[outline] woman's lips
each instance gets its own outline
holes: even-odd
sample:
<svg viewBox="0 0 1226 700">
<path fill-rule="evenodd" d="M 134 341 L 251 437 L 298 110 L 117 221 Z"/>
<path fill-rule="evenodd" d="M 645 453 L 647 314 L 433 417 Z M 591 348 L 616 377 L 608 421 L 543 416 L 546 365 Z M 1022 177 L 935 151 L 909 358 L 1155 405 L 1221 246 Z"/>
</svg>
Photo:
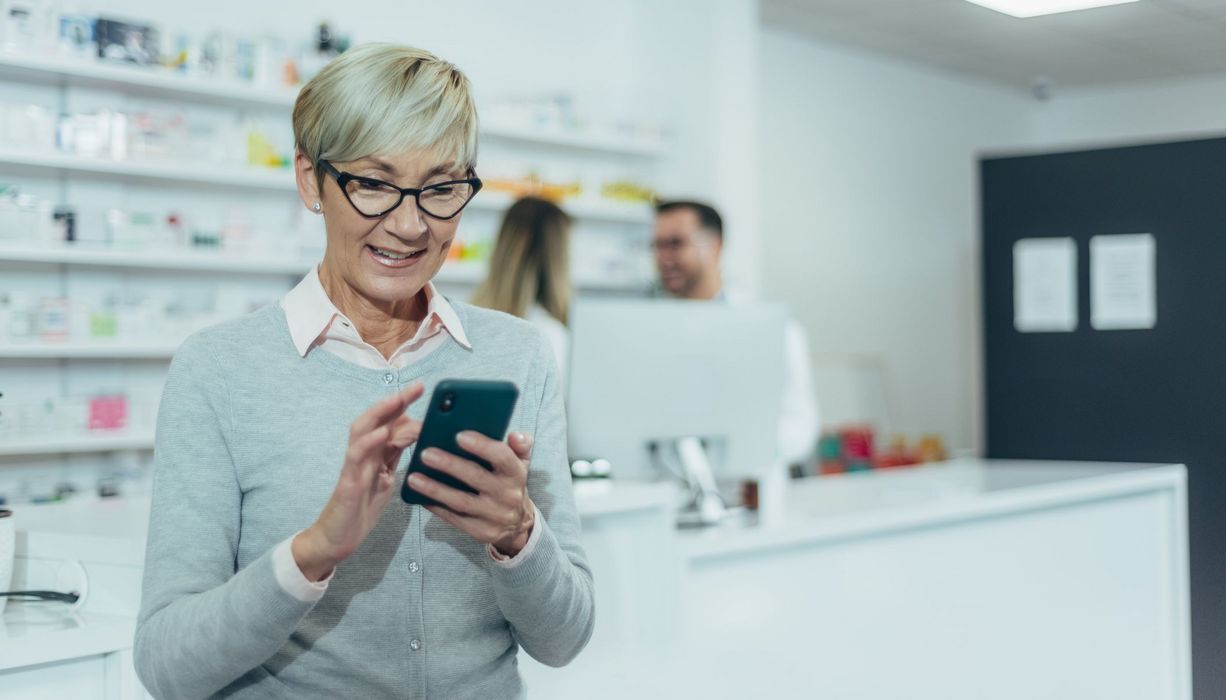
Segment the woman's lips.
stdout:
<svg viewBox="0 0 1226 700">
<path fill-rule="evenodd" d="M 366 254 L 377 263 L 384 267 L 398 269 L 410 267 L 418 263 L 424 257 L 425 249 L 418 250 L 413 252 L 403 259 L 392 258 L 377 252 L 375 247 L 367 244 L 364 249 Z"/>
</svg>

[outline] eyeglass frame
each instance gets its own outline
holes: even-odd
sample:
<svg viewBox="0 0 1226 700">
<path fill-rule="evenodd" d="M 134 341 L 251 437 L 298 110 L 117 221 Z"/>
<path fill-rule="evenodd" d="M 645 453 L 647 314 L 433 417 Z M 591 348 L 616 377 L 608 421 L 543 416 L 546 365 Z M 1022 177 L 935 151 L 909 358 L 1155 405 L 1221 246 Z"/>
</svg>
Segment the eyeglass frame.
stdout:
<svg viewBox="0 0 1226 700">
<path fill-rule="evenodd" d="M 339 170 L 329 161 L 321 159 L 317 162 L 317 166 L 332 175 L 345 198 L 360 215 L 367 218 L 379 218 L 385 216 L 403 204 L 405 197 L 411 195 L 420 211 L 435 219 L 446 221 L 454 218 L 462 212 L 483 187 L 483 182 L 470 168 L 471 178 L 442 182 L 420 188 L 401 188 L 392 183 L 374 178 L 359 176 Z M 376 214 L 366 214 L 351 199 L 345 187 L 348 183 L 356 180 L 388 187 L 399 192 L 399 199 L 394 205 Z M 474 190 L 457 211 L 448 216 L 440 216 L 429 211 L 421 205 L 420 196 L 423 192 L 444 186 L 468 183 Z"/>
</svg>

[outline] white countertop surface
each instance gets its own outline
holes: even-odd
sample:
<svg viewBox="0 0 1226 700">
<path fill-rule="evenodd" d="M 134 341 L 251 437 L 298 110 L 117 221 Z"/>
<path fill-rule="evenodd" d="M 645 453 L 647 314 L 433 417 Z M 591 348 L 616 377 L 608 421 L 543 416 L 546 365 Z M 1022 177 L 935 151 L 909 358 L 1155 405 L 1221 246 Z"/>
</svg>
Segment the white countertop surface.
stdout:
<svg viewBox="0 0 1226 700">
<path fill-rule="evenodd" d="M 1143 489 L 1186 479 L 1182 465 L 1038 461 L 1006 461 L 969 459 L 919 467 L 828 476 L 787 482 L 782 511 L 751 524 L 735 521 L 719 527 L 680 533 L 683 551 L 689 558 L 712 556 L 915 526 L 952 519 L 977 517 L 1042 505 L 1101 497 L 1104 493 Z M 28 556 L 43 552 L 89 561 L 141 565 L 149 513 L 148 496 L 109 500 L 88 500 L 17 508 L 18 554 Z M 594 481 L 576 483 L 574 496 L 581 516 L 591 517 L 671 506 L 677 491 L 672 484 Z"/>
<path fill-rule="evenodd" d="M 923 467 L 788 481 L 781 513 L 754 524 L 731 523 L 716 528 L 678 533 L 683 557 L 691 562 L 792 547 L 834 542 L 945 522 L 962 521 L 1165 488 L 1182 487 L 1186 478 L 1183 466 L 1062 462 L 1022 462 L 967 460 Z M 48 504 L 17 509 L 18 556 L 57 556 L 96 562 L 138 566 L 142 563 L 150 502 L 147 497 Z M 0 670 L 109 652 L 130 647 L 135 625 L 134 618 L 91 614 L 72 614 L 46 604 L 10 603 L 0 619 Z M 576 502 L 583 517 L 598 517 L 648 509 L 671 509 L 677 491 L 672 484 L 594 482 L 576 484 Z"/>
<path fill-rule="evenodd" d="M 19 556 L 39 556 L 39 552 L 55 552 L 55 556 L 116 564 L 142 565 L 150 508 L 148 495 L 112 499 L 82 499 L 59 503 L 15 507 L 18 536 L 17 551 Z M 582 517 L 594 517 L 671 506 L 676 487 L 658 483 L 614 483 L 603 480 L 575 483 L 576 506 Z"/>
<path fill-rule="evenodd" d="M 575 481 L 574 489 L 577 511 L 585 518 L 659 508 L 668 508 L 671 515 L 678 488 L 670 483 L 652 483 L 618 482 L 607 480 Z"/>
<path fill-rule="evenodd" d="M 148 496 L 116 499 L 87 499 L 15 508 L 18 533 L 17 554 L 23 557 L 52 557 L 119 565 L 142 566 L 150 506 Z M 70 612 L 61 604 L 10 602 L 0 618 L 0 670 L 10 669 L 95 655 L 132 647 L 136 617 Z M 575 487 L 576 506 L 583 518 L 602 517 L 650 509 L 666 509 L 670 514 L 675 490 L 670 484 L 613 484 L 607 481 L 578 482 Z"/>
<path fill-rule="evenodd" d="M 690 561 L 869 536 L 935 524 L 970 520 L 1111 497 L 1117 495 L 1184 485 L 1187 473 L 1182 465 L 966 459 L 918 467 L 854 473 L 788 482 L 780 511 L 757 522 L 733 521 L 717 527 L 680 532 L 682 555 Z"/>
<path fill-rule="evenodd" d="M 68 606 L 52 603 L 32 603 L 10 602 L 0 617 L 0 671 L 108 653 L 132 647 L 135 628 L 135 618 L 84 613 L 72 613 L 65 610 Z"/>
<path fill-rule="evenodd" d="M 52 556 L 90 562 L 139 566 L 143 564 L 145 541 L 149 518 L 150 504 L 149 497 L 136 497 L 109 499 L 82 499 L 59 503 L 13 507 L 18 534 L 17 556 Z"/>
</svg>

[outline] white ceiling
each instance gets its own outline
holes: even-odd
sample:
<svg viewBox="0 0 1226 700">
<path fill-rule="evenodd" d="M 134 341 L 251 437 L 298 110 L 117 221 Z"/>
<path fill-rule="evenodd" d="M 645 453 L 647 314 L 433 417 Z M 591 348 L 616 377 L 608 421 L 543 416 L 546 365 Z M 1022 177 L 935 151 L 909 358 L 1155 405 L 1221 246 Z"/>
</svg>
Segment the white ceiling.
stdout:
<svg viewBox="0 0 1226 700">
<path fill-rule="evenodd" d="M 1141 80 L 1184 77 L 1226 72 L 1226 0 L 1140 0 L 1134 3 L 1024 19 L 1016 18 L 961 0 L 761 0 L 763 24 L 823 40 L 861 48 L 1029 89 L 1038 81 L 1049 81 L 1055 88 Z"/>
</svg>

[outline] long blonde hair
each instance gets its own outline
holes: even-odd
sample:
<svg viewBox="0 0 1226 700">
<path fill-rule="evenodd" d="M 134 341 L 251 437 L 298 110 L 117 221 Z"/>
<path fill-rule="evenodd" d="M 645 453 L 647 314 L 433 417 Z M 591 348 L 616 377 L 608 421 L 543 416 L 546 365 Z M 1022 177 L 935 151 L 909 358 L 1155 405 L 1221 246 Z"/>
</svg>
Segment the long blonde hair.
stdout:
<svg viewBox="0 0 1226 700">
<path fill-rule="evenodd" d="M 505 312 L 523 318 L 532 304 L 537 303 L 562 324 L 567 324 L 570 298 L 569 251 L 571 218 L 553 202 L 526 196 L 514 203 L 505 214 L 492 252 L 488 275 L 474 294 L 473 304 Z"/>
</svg>

